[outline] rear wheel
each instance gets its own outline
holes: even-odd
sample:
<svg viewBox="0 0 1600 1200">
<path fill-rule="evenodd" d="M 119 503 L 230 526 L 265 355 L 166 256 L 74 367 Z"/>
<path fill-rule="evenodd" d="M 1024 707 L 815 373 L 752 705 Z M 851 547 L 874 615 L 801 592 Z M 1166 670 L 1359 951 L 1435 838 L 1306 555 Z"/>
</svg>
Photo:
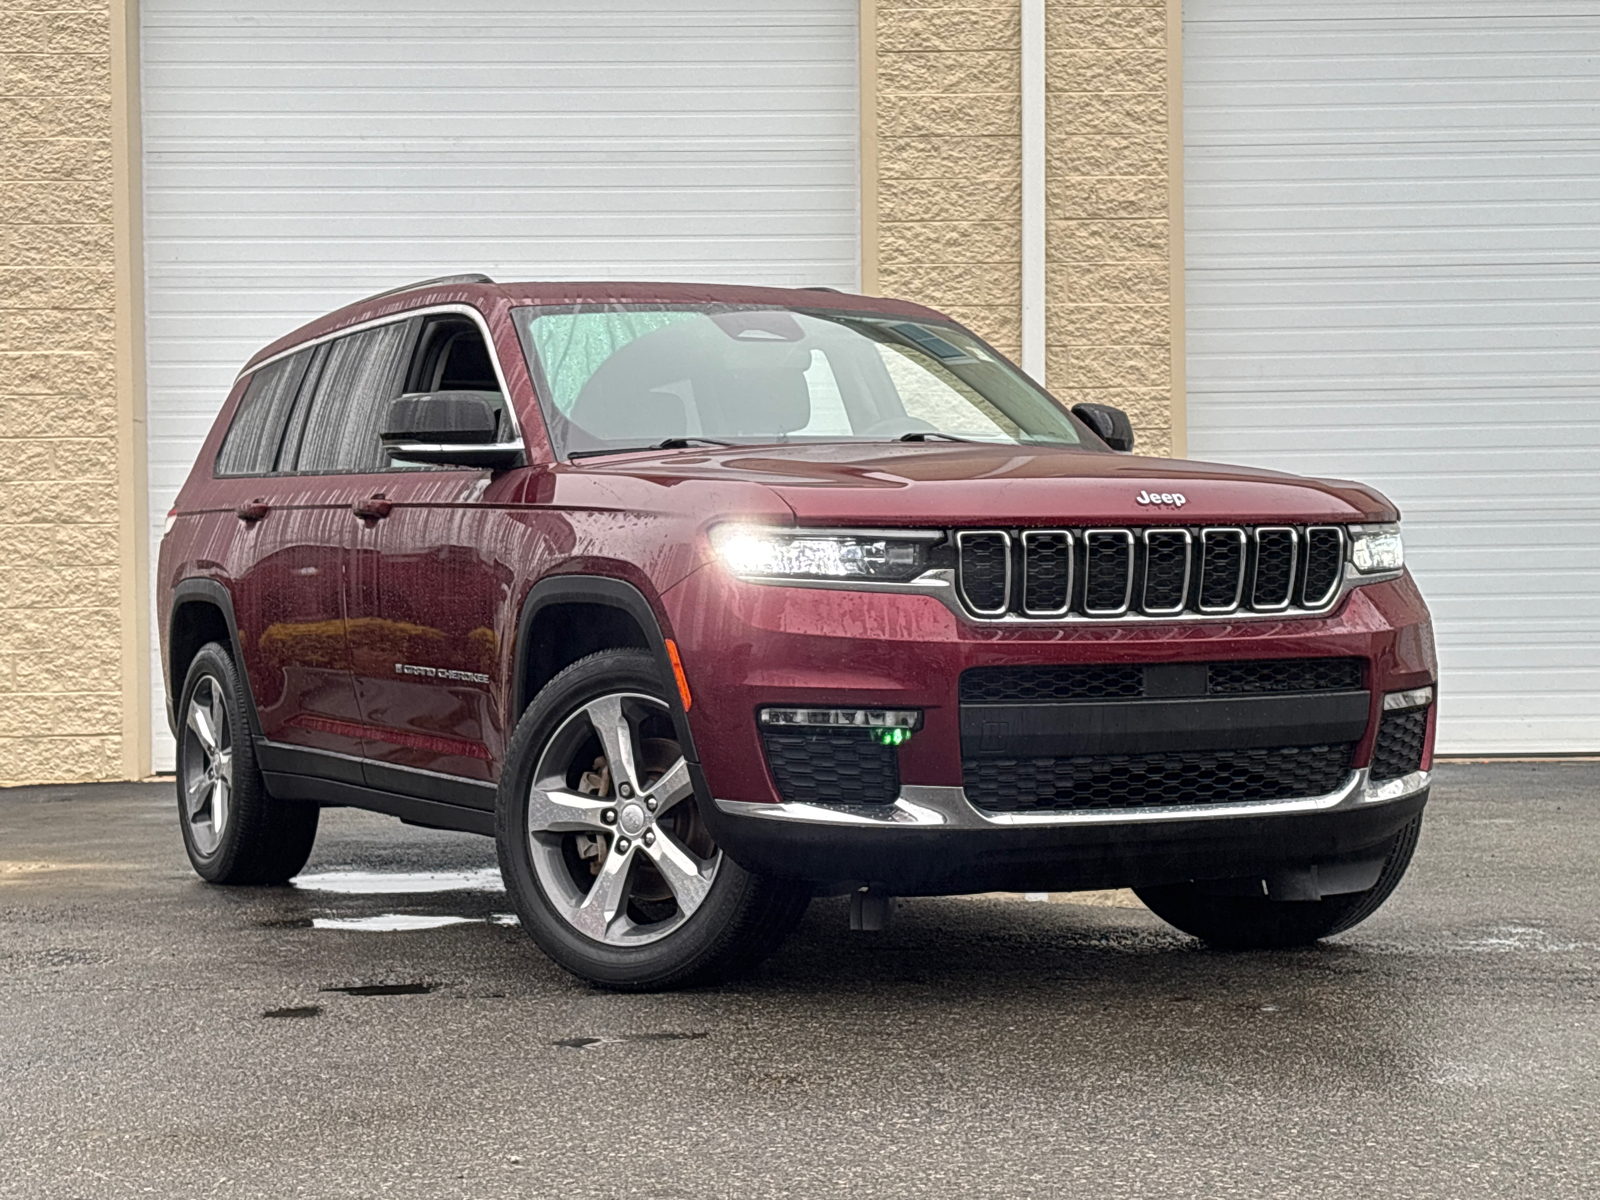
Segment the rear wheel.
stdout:
<svg viewBox="0 0 1600 1200">
<path fill-rule="evenodd" d="M 282 884 L 300 871 L 311 853 L 320 811 L 313 805 L 275 800 L 268 795 L 257 766 L 247 720 L 243 685 L 228 651 L 218 643 L 207 643 L 193 658 L 180 698 L 176 784 L 182 834 L 187 854 L 196 872 L 210 882 L 221 884 Z"/>
<path fill-rule="evenodd" d="M 715 981 L 751 967 L 772 952 L 798 921 L 810 898 L 802 885 L 750 874 L 722 853 L 705 828 L 653 658 L 640 650 L 614 650 L 593 654 L 567 668 L 542 689 L 516 728 L 502 774 L 497 811 L 497 837 L 503 876 L 524 928 L 548 955 L 572 973 L 603 986 L 626 990 L 666 989 Z"/>
<path fill-rule="evenodd" d="M 1415 850 L 1422 818 L 1420 814 L 1395 836 L 1376 884 L 1365 891 L 1326 897 L 1316 901 L 1276 901 L 1265 897 L 1207 895 L 1194 883 L 1135 889 L 1137 895 L 1156 915 L 1181 930 L 1222 949 L 1268 949 L 1306 945 L 1351 928 L 1368 918 L 1386 901 L 1402 879 Z"/>
</svg>

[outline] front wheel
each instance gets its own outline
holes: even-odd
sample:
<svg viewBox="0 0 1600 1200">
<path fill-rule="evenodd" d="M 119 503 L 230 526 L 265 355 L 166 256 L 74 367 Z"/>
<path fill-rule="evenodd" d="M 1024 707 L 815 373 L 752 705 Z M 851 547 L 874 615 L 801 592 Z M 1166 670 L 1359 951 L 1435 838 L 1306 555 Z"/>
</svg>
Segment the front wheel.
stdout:
<svg viewBox="0 0 1600 1200">
<path fill-rule="evenodd" d="M 618 990 L 657 990 L 716 981 L 747 969 L 771 953 L 801 919 L 810 893 L 800 884 L 749 874 L 721 852 L 705 828 L 654 660 L 643 650 L 612 650 L 590 655 L 564 670 L 542 689 L 520 721 L 509 746 L 497 802 L 497 844 L 505 884 L 526 931 L 555 962 L 588 981 Z"/>
<path fill-rule="evenodd" d="M 1410 862 L 1418 840 L 1422 818 L 1419 814 L 1395 836 L 1375 885 L 1365 891 L 1326 897 L 1316 901 L 1277 901 L 1266 897 L 1210 895 L 1193 883 L 1134 889 L 1141 901 L 1164 921 L 1221 949 L 1267 949 L 1309 945 L 1322 938 L 1350 929 L 1373 914 L 1397 887 Z"/>
</svg>

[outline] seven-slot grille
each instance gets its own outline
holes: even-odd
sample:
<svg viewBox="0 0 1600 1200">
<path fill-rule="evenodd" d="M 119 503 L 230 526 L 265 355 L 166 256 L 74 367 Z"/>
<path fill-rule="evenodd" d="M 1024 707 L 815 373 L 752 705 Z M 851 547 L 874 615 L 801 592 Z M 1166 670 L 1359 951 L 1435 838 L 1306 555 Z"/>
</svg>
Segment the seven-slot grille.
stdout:
<svg viewBox="0 0 1600 1200">
<path fill-rule="evenodd" d="M 1344 571 L 1345 531 L 1337 526 L 1226 526 L 1026 530 L 1017 536 L 1003 530 L 970 530 L 957 533 L 957 581 L 963 603 L 976 616 L 993 619 L 1013 614 L 1035 619 L 1069 616 L 1116 617 L 1131 613 L 1157 617 L 1190 614 L 1219 615 L 1242 611 L 1262 613 L 1325 610 L 1337 597 Z"/>
</svg>

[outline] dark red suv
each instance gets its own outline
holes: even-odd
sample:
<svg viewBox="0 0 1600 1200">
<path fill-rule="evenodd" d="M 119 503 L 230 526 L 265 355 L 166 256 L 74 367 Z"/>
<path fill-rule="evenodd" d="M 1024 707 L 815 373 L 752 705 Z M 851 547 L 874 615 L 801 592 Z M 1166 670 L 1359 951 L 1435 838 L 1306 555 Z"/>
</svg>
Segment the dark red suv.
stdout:
<svg viewBox="0 0 1600 1200">
<path fill-rule="evenodd" d="M 717 977 L 759 960 L 793 928 L 812 894 L 850 892 L 855 923 L 874 928 L 896 895 L 1129 887 L 1178 928 L 1225 947 L 1300 944 L 1355 925 L 1383 903 L 1409 863 L 1428 791 L 1436 665 L 1427 609 L 1404 567 L 1395 506 L 1361 484 L 1130 455 L 1134 436 L 1123 413 L 1098 405 L 1064 408 L 977 337 L 939 313 L 908 303 L 813 290 L 647 284 L 499 284 L 474 276 L 426 282 L 344 308 L 265 348 L 243 370 L 171 515 L 160 558 L 160 612 L 185 844 L 199 874 L 218 883 L 281 883 L 307 861 L 321 805 L 360 805 L 418 824 L 495 835 L 506 884 L 526 931 L 568 970 L 609 987 L 664 987 Z"/>
</svg>

